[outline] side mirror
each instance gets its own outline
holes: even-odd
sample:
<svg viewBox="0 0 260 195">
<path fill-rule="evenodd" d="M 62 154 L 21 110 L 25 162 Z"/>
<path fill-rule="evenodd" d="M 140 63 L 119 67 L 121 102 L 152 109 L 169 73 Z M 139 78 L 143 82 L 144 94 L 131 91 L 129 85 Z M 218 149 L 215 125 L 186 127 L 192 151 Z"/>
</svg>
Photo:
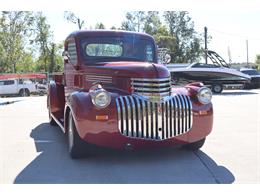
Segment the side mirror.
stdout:
<svg viewBox="0 0 260 195">
<path fill-rule="evenodd" d="M 158 53 L 158 57 L 159 63 L 165 64 L 169 64 L 171 61 L 171 55 L 169 54 L 170 52 L 171 51 L 167 48 L 159 48 L 157 49 Z"/>
<path fill-rule="evenodd" d="M 71 59 L 70 61 L 71 58 L 68 51 L 63 51 L 62 54 L 63 58 L 65 63 L 71 63 Z M 80 67 L 76 64 L 73 64 L 73 66 L 77 71 L 79 68 Z"/>
<path fill-rule="evenodd" d="M 62 54 L 63 58 L 67 63 L 70 58 L 69 52 L 67 51 L 63 51 Z"/>
<path fill-rule="evenodd" d="M 164 59 L 165 57 L 165 63 L 168 64 L 170 63 L 171 59 L 171 58 L 170 54 L 165 54 Z"/>
</svg>

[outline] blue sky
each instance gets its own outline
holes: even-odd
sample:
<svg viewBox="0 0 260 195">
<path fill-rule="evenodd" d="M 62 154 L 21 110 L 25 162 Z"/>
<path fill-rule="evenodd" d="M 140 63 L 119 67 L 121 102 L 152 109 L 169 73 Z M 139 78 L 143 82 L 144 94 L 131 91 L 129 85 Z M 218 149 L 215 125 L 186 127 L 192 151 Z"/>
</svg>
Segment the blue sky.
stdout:
<svg viewBox="0 0 260 195">
<path fill-rule="evenodd" d="M 208 26 L 208 33 L 213 37 L 208 47 L 212 50 L 216 51 L 228 62 L 228 47 L 230 48 L 231 58 L 233 62 L 246 62 L 246 40 L 248 40 L 249 46 L 249 61 L 254 62 L 256 54 L 260 54 L 260 8 L 257 0 L 225 0 L 212 1 L 202 0 L 178 0 L 143 1 L 137 0 L 126 1 L 114 0 L 105 1 L 97 0 L 75 0 L 71 1 L 67 0 L 57 1 L 51 0 L 39 1 L 25 0 L 21 1 L 17 0 L 10 0 L 0 8 L 1 10 L 25 10 L 42 11 L 46 15 L 54 33 L 54 37 L 57 42 L 64 40 L 67 35 L 72 31 L 77 30 L 77 26 L 64 20 L 63 15 L 63 10 L 68 10 L 72 11 L 78 16 L 86 21 L 86 27 L 94 27 L 97 22 L 103 22 L 108 29 L 112 26 L 119 27 L 125 15 L 126 11 L 149 10 L 170 10 L 177 11 L 184 10 L 189 11 L 191 17 L 195 24 L 195 29 L 202 34 L 204 26 Z"/>
</svg>

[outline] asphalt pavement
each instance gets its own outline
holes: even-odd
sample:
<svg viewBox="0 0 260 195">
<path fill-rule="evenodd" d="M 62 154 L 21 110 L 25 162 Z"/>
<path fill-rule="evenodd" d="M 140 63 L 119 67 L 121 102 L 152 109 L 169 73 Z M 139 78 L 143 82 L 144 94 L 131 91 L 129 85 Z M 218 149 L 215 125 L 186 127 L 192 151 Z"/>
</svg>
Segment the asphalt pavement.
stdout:
<svg viewBox="0 0 260 195">
<path fill-rule="evenodd" d="M 214 184 L 219 183 L 229 184 L 234 183 L 260 183 L 260 90 L 243 90 L 229 91 L 225 90 L 222 94 L 213 96 L 214 112 L 214 124 L 212 133 L 208 136 L 205 145 L 197 153 L 178 148 L 171 148 L 133 152 L 111 152 L 105 151 L 101 154 L 78 160 L 71 159 L 68 154 L 67 138 L 59 128 L 48 125 L 48 114 L 46 106 L 46 97 L 0 98 L 0 184 L 17 183 L 127 183 L 208 183 Z M 6 104 L 3 102 L 11 102 Z"/>
</svg>

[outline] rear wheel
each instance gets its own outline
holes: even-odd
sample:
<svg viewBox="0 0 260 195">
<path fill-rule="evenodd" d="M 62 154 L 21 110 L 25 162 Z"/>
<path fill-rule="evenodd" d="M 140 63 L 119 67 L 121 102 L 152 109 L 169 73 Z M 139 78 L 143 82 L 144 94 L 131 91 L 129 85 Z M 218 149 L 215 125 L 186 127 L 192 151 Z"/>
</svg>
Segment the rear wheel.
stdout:
<svg viewBox="0 0 260 195">
<path fill-rule="evenodd" d="M 77 131 L 73 117 L 72 113 L 70 112 L 69 116 L 68 125 L 68 137 L 69 147 L 69 151 L 71 158 L 76 159 L 84 157 L 86 154 L 85 148 L 86 144 L 80 137 Z"/>
<path fill-rule="evenodd" d="M 30 95 L 30 91 L 27 89 L 22 89 L 19 91 L 19 95 L 23 97 L 31 96 Z"/>
<path fill-rule="evenodd" d="M 218 94 L 222 92 L 223 88 L 222 84 L 213 84 L 212 87 L 212 91 L 213 93 L 217 93 Z"/>
<path fill-rule="evenodd" d="M 204 138 L 200 140 L 199 141 L 188 144 L 183 146 L 184 148 L 190 150 L 194 151 L 198 150 L 204 145 L 206 138 Z"/>
</svg>

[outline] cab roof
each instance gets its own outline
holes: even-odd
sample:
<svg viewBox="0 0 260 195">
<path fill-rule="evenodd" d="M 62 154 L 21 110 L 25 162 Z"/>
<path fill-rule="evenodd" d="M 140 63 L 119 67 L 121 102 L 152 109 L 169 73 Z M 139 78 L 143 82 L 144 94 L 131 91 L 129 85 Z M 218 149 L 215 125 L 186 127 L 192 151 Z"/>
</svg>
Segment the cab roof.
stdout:
<svg viewBox="0 0 260 195">
<path fill-rule="evenodd" d="M 78 38 L 89 36 L 112 36 L 116 35 L 120 36 L 125 35 L 135 35 L 143 37 L 145 37 L 153 39 L 153 37 L 152 36 L 145 33 L 135 32 L 131 31 L 115 30 L 102 30 L 98 29 L 100 30 L 80 30 L 72 32 L 67 38 L 79 37 Z"/>
</svg>

